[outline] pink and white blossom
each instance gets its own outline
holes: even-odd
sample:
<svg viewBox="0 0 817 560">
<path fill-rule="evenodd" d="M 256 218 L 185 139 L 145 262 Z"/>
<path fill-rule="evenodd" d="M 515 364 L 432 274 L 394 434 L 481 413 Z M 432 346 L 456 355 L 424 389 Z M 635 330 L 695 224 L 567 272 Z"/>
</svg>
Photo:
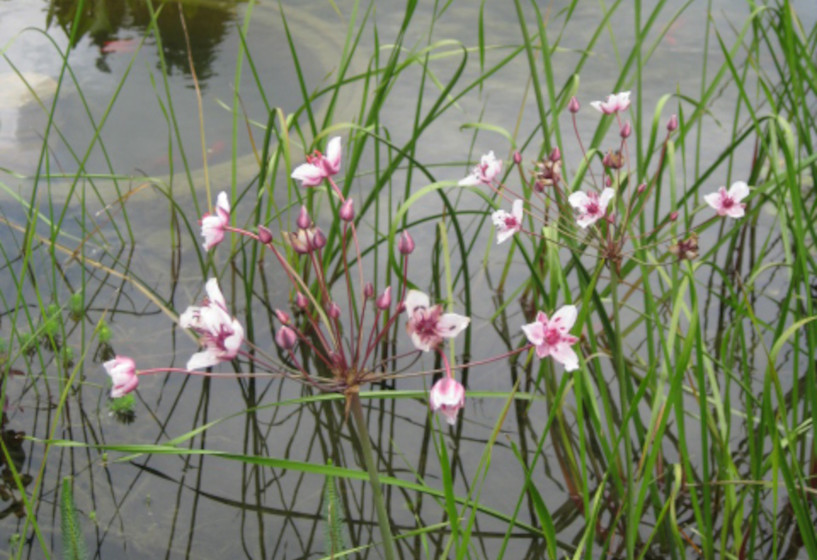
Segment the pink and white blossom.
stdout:
<svg viewBox="0 0 817 560">
<path fill-rule="evenodd" d="M 490 185 L 502 171 L 502 160 L 496 158 L 492 150 L 489 153 L 482 156 L 479 164 L 473 168 L 472 173 L 458 182 L 459 186 L 471 186 L 479 184 L 483 184 Z"/>
<path fill-rule="evenodd" d="M 113 387 L 110 394 L 112 398 L 119 398 L 136 389 L 138 382 L 138 375 L 135 368 L 135 363 L 133 359 L 129 357 L 117 355 L 113 360 L 107 361 L 102 365 L 113 382 Z"/>
<path fill-rule="evenodd" d="M 464 407 L 465 397 L 465 389 L 462 384 L 452 377 L 444 376 L 435 383 L 430 390 L 429 399 L 429 403 L 432 411 L 439 411 L 445 416 L 448 423 L 454 425 L 456 422 L 459 410 Z"/>
<path fill-rule="evenodd" d="M 335 175 L 340 171 L 342 155 L 341 141 L 341 137 L 334 137 L 328 142 L 327 151 L 325 155 L 318 151 L 311 155 L 307 155 L 307 162 L 294 169 L 291 178 L 301 181 L 303 187 L 312 187 L 320 185 L 324 180 Z"/>
<path fill-rule="evenodd" d="M 574 192 L 568 197 L 568 201 L 578 212 L 577 222 L 580 227 L 586 228 L 605 216 L 610 201 L 614 198 L 615 192 L 612 188 L 606 187 L 600 195 L 592 191 L 587 193 L 580 191 Z"/>
<path fill-rule="evenodd" d="M 200 221 L 201 229 L 201 233 L 204 238 L 203 246 L 205 250 L 209 250 L 219 244 L 223 239 L 230 220 L 230 204 L 226 192 L 223 191 L 218 194 L 214 214 L 205 214 Z"/>
<path fill-rule="evenodd" d="M 504 242 L 522 229 L 523 211 L 523 199 L 516 199 L 513 203 L 511 212 L 509 213 L 503 210 L 498 210 L 492 214 L 492 220 L 497 232 L 497 243 L 499 244 Z"/>
<path fill-rule="evenodd" d="M 718 191 L 704 196 L 704 200 L 713 208 L 716 210 L 719 216 L 728 216 L 734 218 L 740 218 L 744 216 L 746 204 L 739 202 L 749 195 L 750 191 L 748 186 L 744 181 L 739 181 L 732 184 L 728 190 L 722 185 Z"/>
<path fill-rule="evenodd" d="M 625 91 L 609 95 L 605 101 L 593 101 L 589 104 L 597 110 L 605 114 L 613 114 L 628 109 L 630 105 L 630 91 Z"/>
<path fill-rule="evenodd" d="M 538 312 L 535 322 L 523 325 L 522 329 L 530 343 L 535 346 L 537 355 L 540 359 L 550 356 L 564 365 L 566 371 L 578 370 L 579 364 L 578 356 L 570 346 L 577 342 L 578 338 L 568 333 L 577 319 L 577 308 L 573 305 L 565 305 L 556 312 L 550 320 L 544 312 Z"/>
<path fill-rule="evenodd" d="M 222 361 L 229 361 L 236 357 L 244 337 L 244 329 L 237 319 L 231 316 L 227 310 L 226 302 L 215 278 L 208 280 L 205 287 L 207 296 L 201 307 L 191 306 L 180 316 L 179 324 L 183 328 L 190 328 L 198 334 L 204 346 L 203 350 L 193 355 L 187 363 L 186 367 L 190 370 L 211 367 Z"/>
<path fill-rule="evenodd" d="M 470 318 L 454 313 L 444 313 L 441 305 L 430 306 L 430 301 L 428 295 L 417 290 L 409 290 L 404 302 L 409 320 L 406 326 L 408 333 L 411 337 L 413 343 L 418 350 L 429 351 L 438 347 L 444 338 L 453 338 L 465 329 L 470 322 Z"/>
</svg>

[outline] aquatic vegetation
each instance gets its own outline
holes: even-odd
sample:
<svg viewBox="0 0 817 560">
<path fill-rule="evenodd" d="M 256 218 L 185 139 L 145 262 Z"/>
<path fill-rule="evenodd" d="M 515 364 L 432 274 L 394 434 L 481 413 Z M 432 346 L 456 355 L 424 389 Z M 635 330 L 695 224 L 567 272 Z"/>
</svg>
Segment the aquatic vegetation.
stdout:
<svg viewBox="0 0 817 560">
<path fill-rule="evenodd" d="M 88 23 L 80 1 L 55 4 L 47 31 L 0 29 L 12 37 L 4 52 L 26 99 L 0 100 L 1 302 L 0 534 L 12 558 L 54 556 L 56 543 L 88 543 L 91 555 L 216 557 L 243 554 L 248 558 L 372 556 L 388 558 L 817 558 L 817 401 L 816 164 L 814 21 L 784 0 L 725 13 L 665 2 L 541 8 L 538 2 L 405 4 L 397 10 L 355 2 L 309 5 L 248 2 L 219 13 L 223 5 L 128 4 Z M 59 65 L 52 77 L 34 80 L 25 53 L 47 51 Z M 71 523 L 60 529 L 57 502 L 70 505 Z"/>
</svg>

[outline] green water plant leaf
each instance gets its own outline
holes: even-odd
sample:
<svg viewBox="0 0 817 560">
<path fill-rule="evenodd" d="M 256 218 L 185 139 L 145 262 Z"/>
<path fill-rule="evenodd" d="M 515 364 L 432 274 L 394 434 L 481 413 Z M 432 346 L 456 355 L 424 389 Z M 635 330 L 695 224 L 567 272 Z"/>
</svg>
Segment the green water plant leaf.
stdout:
<svg viewBox="0 0 817 560">
<path fill-rule="evenodd" d="M 61 513 L 61 528 L 63 544 L 63 551 L 62 558 L 65 560 L 85 560 L 89 558 L 81 527 L 78 513 L 74 504 L 70 477 L 65 477 L 63 481 L 60 505 Z"/>
</svg>

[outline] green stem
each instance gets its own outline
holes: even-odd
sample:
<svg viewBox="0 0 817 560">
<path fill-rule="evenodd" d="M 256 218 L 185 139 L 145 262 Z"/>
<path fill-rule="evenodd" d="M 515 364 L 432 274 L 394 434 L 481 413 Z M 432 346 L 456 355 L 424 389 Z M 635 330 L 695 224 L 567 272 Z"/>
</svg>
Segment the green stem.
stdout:
<svg viewBox="0 0 817 560">
<path fill-rule="evenodd" d="M 394 560 L 394 542 L 390 526 L 389 520 L 375 463 L 369 435 L 360 398 L 356 392 L 349 396 L 351 412 L 354 418 L 361 446 L 361 450 L 368 473 L 373 492 L 374 503 L 381 532 L 386 560 Z"/>
<path fill-rule="evenodd" d="M 625 537 L 628 559 L 634 558 L 635 550 L 635 538 L 637 534 L 638 520 L 633 518 L 636 510 L 633 503 L 634 495 L 633 463 L 632 446 L 627 415 L 630 403 L 629 389 L 630 385 L 629 373 L 624 362 L 623 343 L 619 315 L 618 289 L 619 285 L 618 271 L 611 265 L 611 281 L 612 311 L 616 336 L 613 345 L 615 357 L 615 367 L 619 388 L 621 419 L 622 423 L 621 434 L 625 449 L 625 463 L 627 476 L 625 489 L 626 497 L 625 514 L 626 522 Z"/>
</svg>

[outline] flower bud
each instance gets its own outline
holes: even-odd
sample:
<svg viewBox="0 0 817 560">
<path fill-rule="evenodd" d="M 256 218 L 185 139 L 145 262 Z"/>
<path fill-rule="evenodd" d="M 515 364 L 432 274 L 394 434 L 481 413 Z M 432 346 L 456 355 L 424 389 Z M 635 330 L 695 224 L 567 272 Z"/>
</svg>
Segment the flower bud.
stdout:
<svg viewBox="0 0 817 560">
<path fill-rule="evenodd" d="M 621 127 L 620 132 L 620 136 L 625 139 L 629 137 L 632 133 L 632 129 L 631 125 L 629 121 L 628 121 Z"/>
<path fill-rule="evenodd" d="M 297 254 L 306 254 L 311 251 L 310 242 L 306 232 L 308 230 L 300 229 L 296 232 L 286 232 L 285 235 L 290 245 Z"/>
<path fill-rule="evenodd" d="M 342 204 L 339 210 L 339 215 L 341 219 L 347 222 L 353 221 L 355 217 L 354 207 L 352 198 L 347 198 Z"/>
<path fill-rule="evenodd" d="M 297 341 L 297 335 L 293 329 L 285 325 L 280 327 L 275 336 L 276 343 L 284 350 L 291 350 Z"/>
<path fill-rule="evenodd" d="M 557 162 L 561 160 L 561 153 L 558 147 L 554 147 L 550 154 L 548 159 L 553 163 Z"/>
<path fill-rule="evenodd" d="M 612 185 L 612 179 L 608 174 L 604 179 L 605 187 L 611 187 Z"/>
<path fill-rule="evenodd" d="M 273 240 L 273 236 L 271 231 L 266 227 L 262 225 L 258 225 L 258 238 L 261 243 L 265 244 L 269 244 Z"/>
<path fill-rule="evenodd" d="M 373 297 L 374 293 L 374 287 L 372 283 L 370 282 L 366 282 L 364 286 L 363 292 L 366 299 L 369 299 Z"/>
<path fill-rule="evenodd" d="M 301 229 L 305 229 L 309 228 L 312 222 L 307 209 L 305 206 L 302 206 L 299 213 L 298 217 L 296 221 L 297 226 Z"/>
<path fill-rule="evenodd" d="M 326 310 L 329 317 L 333 319 L 338 319 L 341 314 L 341 310 L 339 306 L 336 302 L 332 301 L 328 305 Z"/>
<path fill-rule="evenodd" d="M 533 185 L 533 189 L 537 192 L 542 194 L 545 190 L 545 182 L 542 180 L 536 180 Z"/>
<path fill-rule="evenodd" d="M 575 113 L 574 114 L 578 112 L 580 108 L 580 104 L 575 96 L 573 96 L 569 102 L 568 105 L 568 109 L 571 113 Z"/>
<path fill-rule="evenodd" d="M 669 217 L 670 221 L 676 221 L 679 215 L 678 211 L 673 211 L 670 215 Z"/>
<path fill-rule="evenodd" d="M 513 160 L 514 164 L 519 165 L 522 163 L 522 156 L 520 152 L 516 151 L 515 151 L 513 155 Z"/>
<path fill-rule="evenodd" d="M 679 123 L 678 118 L 676 114 L 672 114 L 667 124 L 667 129 L 670 133 L 671 132 L 677 129 L 679 125 Z"/>
<path fill-rule="evenodd" d="M 398 241 L 398 249 L 401 254 L 407 255 L 413 252 L 415 247 L 415 243 L 409 233 L 405 230 L 403 230 L 400 238 Z"/>
<path fill-rule="evenodd" d="M 295 300 L 297 307 L 303 310 L 307 309 L 309 303 L 309 299 L 305 295 L 300 292 L 298 292 L 295 297 Z"/>
<path fill-rule="evenodd" d="M 326 245 L 327 241 L 326 237 L 323 233 L 319 228 L 315 228 L 314 233 L 311 239 L 311 245 L 313 249 L 317 250 L 322 249 Z"/>
<path fill-rule="evenodd" d="M 288 313 L 284 311 L 279 309 L 275 309 L 274 313 L 280 322 L 285 325 L 290 323 L 290 319 L 291 319 L 289 314 Z"/>
<path fill-rule="evenodd" d="M 644 193 L 646 191 L 647 187 L 646 183 L 641 183 L 637 188 L 637 193 L 640 194 Z"/>
<path fill-rule="evenodd" d="M 389 286 L 377 297 L 376 302 L 376 307 L 381 310 L 385 310 L 389 308 L 391 303 L 391 287 Z"/>
</svg>

